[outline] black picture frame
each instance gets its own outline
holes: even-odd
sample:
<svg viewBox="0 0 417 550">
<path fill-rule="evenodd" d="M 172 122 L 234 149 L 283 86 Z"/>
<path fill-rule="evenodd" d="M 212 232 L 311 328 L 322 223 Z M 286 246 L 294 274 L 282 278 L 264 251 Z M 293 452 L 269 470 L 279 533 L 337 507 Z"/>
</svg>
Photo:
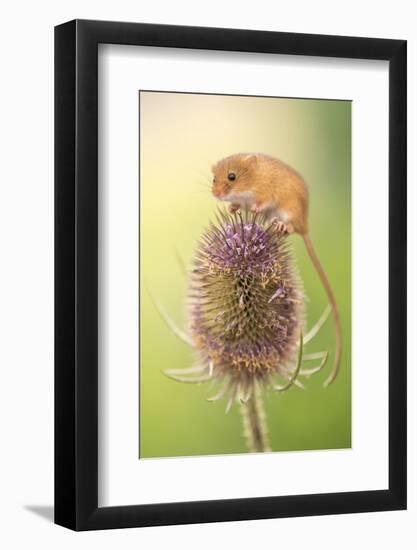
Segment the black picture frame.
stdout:
<svg viewBox="0 0 417 550">
<path fill-rule="evenodd" d="M 406 509 L 406 41 L 212 28 L 206 28 L 79 20 L 74 20 L 55 27 L 55 523 L 76 530 L 86 530 L 269 518 L 394 510 Z M 98 507 L 98 288 L 98 44 L 118 44 L 345 58 L 389 60 L 389 488 L 385 490 L 269 497 L 111 507 Z"/>
</svg>

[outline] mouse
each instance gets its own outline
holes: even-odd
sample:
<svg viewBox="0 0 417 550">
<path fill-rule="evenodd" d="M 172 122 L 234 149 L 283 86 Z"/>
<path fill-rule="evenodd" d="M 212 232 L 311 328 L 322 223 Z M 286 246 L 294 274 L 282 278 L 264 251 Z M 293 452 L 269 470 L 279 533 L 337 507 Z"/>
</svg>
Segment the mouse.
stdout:
<svg viewBox="0 0 417 550">
<path fill-rule="evenodd" d="M 334 363 L 329 376 L 325 382 L 326 387 L 336 379 L 340 366 L 342 348 L 340 318 L 336 300 L 331 285 L 315 251 L 310 237 L 308 221 L 309 197 L 307 186 L 302 176 L 293 168 L 277 158 L 261 153 L 237 153 L 221 159 L 212 166 L 212 192 L 215 198 L 229 203 L 229 212 L 234 213 L 241 209 L 245 209 L 258 213 L 263 213 L 275 224 L 277 231 L 290 234 L 294 233 L 300 235 L 303 239 L 307 252 L 325 290 L 331 307 L 335 331 L 335 352 Z"/>
</svg>

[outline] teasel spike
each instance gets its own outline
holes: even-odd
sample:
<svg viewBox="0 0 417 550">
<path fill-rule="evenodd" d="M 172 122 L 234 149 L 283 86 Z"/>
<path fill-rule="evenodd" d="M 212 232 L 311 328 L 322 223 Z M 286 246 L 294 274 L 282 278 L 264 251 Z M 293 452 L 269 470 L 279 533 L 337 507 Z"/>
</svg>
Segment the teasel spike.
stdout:
<svg viewBox="0 0 417 550">
<path fill-rule="evenodd" d="M 234 401 L 236 400 L 236 397 L 238 386 L 239 385 L 235 384 L 226 406 L 225 410 L 225 414 L 228 414 Z"/>
<path fill-rule="evenodd" d="M 240 211 L 237 212 L 237 217 L 238 217 L 240 221 L 241 235 L 242 241 L 244 241 L 244 225 L 242 216 Z"/>
<path fill-rule="evenodd" d="M 281 386 L 274 386 L 274 391 L 282 392 L 288 390 L 296 381 L 300 371 L 302 362 L 303 350 L 303 335 L 301 330 L 300 334 L 298 355 L 296 368 L 287 383 Z"/>
<path fill-rule="evenodd" d="M 310 342 L 318 333 L 328 318 L 330 314 L 331 310 L 331 306 L 328 304 L 323 312 L 321 316 L 314 326 L 310 329 L 306 335 L 304 340 L 304 344 L 306 344 Z"/>
<path fill-rule="evenodd" d="M 173 380 L 184 383 L 197 384 L 206 382 L 212 379 L 212 377 L 207 375 L 198 377 L 189 377 L 170 374 L 166 371 L 162 371 L 164 375 Z"/>
<path fill-rule="evenodd" d="M 230 388 L 231 384 L 231 380 L 227 380 L 217 394 L 208 398 L 207 397 L 207 401 L 212 402 L 218 401 L 220 399 L 227 393 Z"/>
<path fill-rule="evenodd" d="M 152 302 L 157 310 L 159 314 L 162 319 L 174 334 L 182 341 L 189 346 L 193 348 L 195 347 L 193 342 L 191 338 L 187 334 L 177 327 L 175 323 L 169 316 L 165 311 L 163 307 L 149 289 L 148 290 L 149 294 Z"/>
<path fill-rule="evenodd" d="M 208 368 L 204 365 L 198 365 L 191 367 L 187 368 L 175 369 L 166 369 L 162 371 L 162 372 L 168 376 L 185 375 L 205 372 Z"/>
<path fill-rule="evenodd" d="M 327 352 L 323 352 L 323 357 L 321 362 L 318 366 L 307 369 L 301 369 L 300 371 L 300 375 L 306 376 L 310 376 L 319 372 L 323 369 L 327 362 L 329 356 L 329 352 L 325 351 Z M 315 355 L 321 355 L 319 354 L 312 354 Z"/>
</svg>

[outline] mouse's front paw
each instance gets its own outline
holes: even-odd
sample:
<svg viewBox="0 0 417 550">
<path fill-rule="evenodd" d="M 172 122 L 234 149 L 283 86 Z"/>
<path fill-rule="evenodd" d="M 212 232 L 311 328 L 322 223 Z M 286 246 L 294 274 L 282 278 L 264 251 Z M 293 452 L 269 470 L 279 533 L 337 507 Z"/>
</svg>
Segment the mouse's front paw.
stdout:
<svg viewBox="0 0 417 550">
<path fill-rule="evenodd" d="M 250 209 L 251 212 L 254 213 L 258 214 L 262 212 L 262 207 L 260 205 L 254 204 L 253 204 Z"/>
<path fill-rule="evenodd" d="M 231 203 L 228 208 L 230 213 L 233 214 L 237 212 L 240 208 L 240 205 L 236 203 Z"/>
</svg>

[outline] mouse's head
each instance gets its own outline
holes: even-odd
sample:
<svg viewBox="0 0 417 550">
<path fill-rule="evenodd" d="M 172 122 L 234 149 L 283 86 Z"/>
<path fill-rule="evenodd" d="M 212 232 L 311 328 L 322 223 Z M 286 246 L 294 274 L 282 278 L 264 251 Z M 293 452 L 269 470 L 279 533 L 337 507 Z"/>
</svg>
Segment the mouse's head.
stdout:
<svg viewBox="0 0 417 550">
<path fill-rule="evenodd" d="M 255 154 L 236 154 L 222 159 L 212 166 L 213 180 L 212 191 L 214 196 L 221 200 L 228 201 L 232 201 L 234 196 L 251 191 L 251 181 L 253 181 L 253 171 L 256 166 L 257 158 Z"/>
</svg>

